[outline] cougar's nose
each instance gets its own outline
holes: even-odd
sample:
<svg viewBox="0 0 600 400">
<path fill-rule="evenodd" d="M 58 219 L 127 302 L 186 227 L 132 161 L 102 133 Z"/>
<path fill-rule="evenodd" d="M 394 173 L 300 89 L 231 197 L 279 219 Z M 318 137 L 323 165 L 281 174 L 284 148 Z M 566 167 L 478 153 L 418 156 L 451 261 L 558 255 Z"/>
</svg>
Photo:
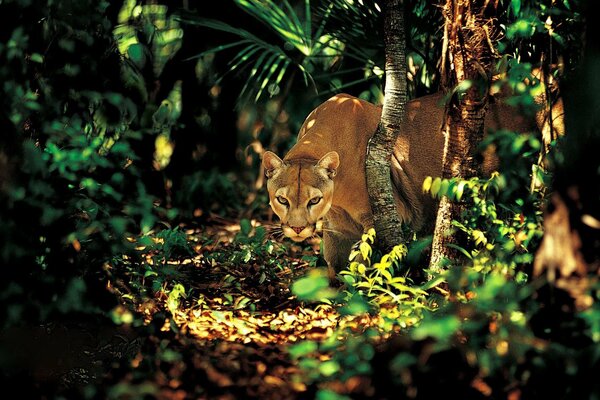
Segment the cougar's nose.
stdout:
<svg viewBox="0 0 600 400">
<path fill-rule="evenodd" d="M 303 227 L 299 227 L 291 226 L 289 227 L 295 232 L 297 233 L 295 234 L 300 234 L 300 232 L 301 232 L 305 229 L 304 225 Z"/>
</svg>

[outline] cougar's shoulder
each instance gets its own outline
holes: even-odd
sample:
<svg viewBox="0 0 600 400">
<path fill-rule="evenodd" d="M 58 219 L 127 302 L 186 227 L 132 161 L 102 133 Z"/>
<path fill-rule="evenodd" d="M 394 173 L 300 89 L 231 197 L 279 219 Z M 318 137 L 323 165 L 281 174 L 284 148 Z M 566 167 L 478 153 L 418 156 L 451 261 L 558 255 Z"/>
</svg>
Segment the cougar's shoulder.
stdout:
<svg viewBox="0 0 600 400">
<path fill-rule="evenodd" d="M 334 151 L 339 155 L 340 163 L 334 180 L 333 205 L 338 208 L 342 209 L 358 223 L 368 219 L 371 211 L 366 187 L 365 168 L 365 161 L 367 142 L 375 131 L 379 122 L 381 111 L 381 107 L 347 94 L 339 94 L 332 97 L 317 107 L 308 115 L 299 131 L 297 144 L 285 155 L 284 160 L 289 161 L 300 159 L 308 159 L 317 160 L 329 151 Z"/>
</svg>

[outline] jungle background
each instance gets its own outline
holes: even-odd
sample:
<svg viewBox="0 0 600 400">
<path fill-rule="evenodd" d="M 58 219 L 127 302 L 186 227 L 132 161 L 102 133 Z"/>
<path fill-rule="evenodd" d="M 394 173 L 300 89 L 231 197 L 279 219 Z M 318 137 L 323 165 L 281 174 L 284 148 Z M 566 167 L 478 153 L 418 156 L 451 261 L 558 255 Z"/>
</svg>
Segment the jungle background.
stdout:
<svg viewBox="0 0 600 400">
<path fill-rule="evenodd" d="M 462 255 L 440 271 L 428 271 L 426 279 L 414 280 L 411 271 L 428 269 L 427 248 L 432 238 L 414 238 L 381 255 L 373 231 L 365 234 L 334 289 L 328 283 L 318 239 L 298 245 L 273 234 L 277 221 L 270 210 L 259 159 L 266 149 L 282 155 L 294 144 L 296 131 L 314 106 L 342 91 L 381 105 L 384 68 L 382 2 L 370 0 L 296 1 L 244 0 L 210 2 L 178 1 L 108 1 L 0 0 L 0 80 L 3 92 L 0 119 L 0 300 L 0 362 L 3 383 L 16 389 L 21 398 L 173 398 L 265 399 L 428 398 L 442 395 L 466 398 L 599 398 L 600 316 L 598 289 L 600 170 L 598 31 L 583 1 L 523 0 L 484 2 L 498 30 L 494 37 L 496 87 L 510 88 L 510 101 L 525 113 L 535 113 L 535 97 L 545 91 L 550 102 L 560 94 L 566 103 L 566 134 L 547 142 L 538 133 L 490 132 L 483 145 L 494 145 L 501 161 L 497 175 L 466 180 L 432 177 L 422 188 L 433 196 L 464 203 L 465 212 L 451 224 L 465 239 L 455 249 Z M 406 1 L 409 96 L 413 98 L 440 90 L 444 2 Z M 554 82 L 537 80 L 530 73 L 539 66 Z"/>
</svg>

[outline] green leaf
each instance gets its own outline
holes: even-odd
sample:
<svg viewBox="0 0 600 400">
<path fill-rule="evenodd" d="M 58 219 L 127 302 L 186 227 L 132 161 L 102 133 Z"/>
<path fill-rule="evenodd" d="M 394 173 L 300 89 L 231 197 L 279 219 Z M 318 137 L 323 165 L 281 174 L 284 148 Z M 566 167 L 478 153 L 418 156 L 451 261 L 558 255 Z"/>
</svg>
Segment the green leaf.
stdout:
<svg viewBox="0 0 600 400">
<path fill-rule="evenodd" d="M 349 400 L 352 398 L 337 393 L 334 391 L 327 389 L 321 389 L 317 392 L 316 396 L 316 400 Z"/>
<path fill-rule="evenodd" d="M 415 328 L 412 334 L 413 339 L 418 340 L 422 340 L 431 337 L 441 341 L 445 341 L 455 334 L 461 324 L 459 318 L 455 315 L 448 315 L 446 316 L 435 316 L 429 319 L 422 321 L 421 325 Z"/>
<path fill-rule="evenodd" d="M 293 345 L 288 348 L 289 353 L 292 358 L 296 359 L 307 356 L 314 352 L 318 350 L 318 346 L 316 342 L 307 340 Z"/>
<path fill-rule="evenodd" d="M 144 276 L 146 278 L 152 276 L 158 276 L 158 273 L 152 270 L 149 269 L 145 271 Z"/>
<path fill-rule="evenodd" d="M 243 309 L 250 303 L 251 299 L 247 297 L 243 296 L 241 296 L 237 298 L 234 304 L 234 309 L 239 310 L 239 309 Z"/>
<path fill-rule="evenodd" d="M 319 269 L 311 270 L 307 276 L 296 281 L 292 285 L 291 290 L 299 299 L 304 300 L 314 301 L 326 298 L 333 297 L 334 291 L 329 288 L 329 281 L 324 270 Z"/>
<path fill-rule="evenodd" d="M 512 0 L 511 2 L 511 6 L 514 16 L 518 16 L 520 12 L 521 6 L 521 0 Z"/>
<path fill-rule="evenodd" d="M 325 361 L 320 364 L 319 367 L 319 371 L 323 376 L 328 377 L 329 377 L 335 374 L 339 371 L 340 371 L 340 366 L 338 362 L 333 360 L 328 360 L 330 361 Z"/>
<path fill-rule="evenodd" d="M 119 234 L 121 235 L 125 233 L 128 222 L 129 221 L 125 218 L 121 217 L 116 216 L 118 217 L 114 217 L 110 218 L 109 222 L 115 233 Z"/>
<path fill-rule="evenodd" d="M 418 360 L 414 355 L 407 353 L 400 353 L 394 357 L 390 363 L 390 369 L 395 372 L 399 372 L 403 369 L 411 366 L 415 364 Z"/>
<path fill-rule="evenodd" d="M 455 249 L 459 251 L 469 259 L 472 260 L 473 258 L 473 257 L 467 250 L 462 247 L 452 243 L 448 243 L 447 246 L 451 248 Z"/>
<path fill-rule="evenodd" d="M 565 44 L 565 40 L 562 36 L 555 32 L 552 32 L 551 34 L 552 38 L 556 40 L 560 45 L 564 47 L 566 43 Z"/>
<path fill-rule="evenodd" d="M 165 349 L 158 353 L 160 354 L 159 355 L 161 360 L 167 362 L 172 363 L 176 361 L 178 361 L 182 359 L 182 355 L 178 352 L 170 349 Z"/>
<path fill-rule="evenodd" d="M 447 196 L 449 195 L 448 191 L 450 184 L 450 183 L 447 179 L 443 179 L 440 186 L 439 193 L 438 197 Z"/>
<path fill-rule="evenodd" d="M 507 28 L 507 36 L 509 39 L 522 38 L 530 38 L 535 32 L 535 26 L 532 20 L 521 18 Z"/>
<path fill-rule="evenodd" d="M 393 280 L 393 278 L 391 274 L 388 270 L 380 270 L 381 274 L 388 282 L 392 282 Z"/>
<path fill-rule="evenodd" d="M 434 278 L 422 285 L 419 289 L 426 291 L 442 283 L 447 282 L 445 277 L 443 276 L 439 276 L 435 278 Z"/>
<path fill-rule="evenodd" d="M 42 55 L 38 53 L 33 53 L 32 55 L 31 53 L 30 59 L 32 62 L 41 63 L 39 64 L 43 63 L 44 59 Z"/>
<path fill-rule="evenodd" d="M 248 263 L 252 257 L 252 252 L 248 249 L 244 249 L 243 252 L 243 261 L 244 263 Z"/>
<path fill-rule="evenodd" d="M 145 62 L 144 47 L 139 43 L 134 43 L 127 48 L 127 53 L 130 59 L 140 68 L 144 67 Z"/>
<path fill-rule="evenodd" d="M 259 226 L 255 228 L 254 237 L 255 242 L 262 242 L 262 241 L 266 236 L 266 230 L 264 226 Z M 272 244 L 273 243 L 269 243 L 271 246 L 267 248 L 269 254 L 272 250 Z"/>
<path fill-rule="evenodd" d="M 252 229 L 252 225 L 249 219 L 242 219 L 240 222 L 240 224 L 241 234 L 248 237 Z"/>
<path fill-rule="evenodd" d="M 456 188 L 456 192 L 455 197 L 457 201 L 460 201 L 463 195 L 466 182 L 464 181 L 460 181 L 457 186 Z"/>
<path fill-rule="evenodd" d="M 124 0 L 123 5 L 119 11 L 117 20 L 119 24 L 123 24 L 127 22 L 128 22 L 132 15 L 134 9 L 136 5 L 136 1 L 134 0 Z"/>
<path fill-rule="evenodd" d="M 454 92 L 459 94 L 464 93 L 473 86 L 473 81 L 467 79 L 462 81 L 455 87 Z"/>
<path fill-rule="evenodd" d="M 477 294 L 477 300 L 481 303 L 486 301 L 493 302 L 498 299 L 499 295 L 506 287 L 507 283 L 507 279 L 503 275 L 499 274 L 492 274 L 488 276 L 484 284 L 476 290 Z"/>
<path fill-rule="evenodd" d="M 362 296 L 358 294 L 354 294 L 345 306 L 341 307 L 339 311 L 341 315 L 360 315 L 369 312 L 370 308 L 368 303 Z"/>
<path fill-rule="evenodd" d="M 519 270 L 516 274 L 515 278 L 515 282 L 520 285 L 525 285 L 528 281 L 529 278 L 527 273 L 520 271 Z"/>
<path fill-rule="evenodd" d="M 360 275 L 364 275 L 366 272 L 366 266 L 364 264 L 360 263 L 358 263 L 357 267 L 357 271 Z"/>
</svg>

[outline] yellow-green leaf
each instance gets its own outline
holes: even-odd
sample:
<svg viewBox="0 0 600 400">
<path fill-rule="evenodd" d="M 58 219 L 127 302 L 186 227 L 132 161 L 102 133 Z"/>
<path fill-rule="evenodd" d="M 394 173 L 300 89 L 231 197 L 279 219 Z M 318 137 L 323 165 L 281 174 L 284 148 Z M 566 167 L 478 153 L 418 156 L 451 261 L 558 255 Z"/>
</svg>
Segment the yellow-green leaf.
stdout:
<svg viewBox="0 0 600 400">
<path fill-rule="evenodd" d="M 432 198 L 435 198 L 437 195 L 441 186 L 442 181 L 441 178 L 438 177 L 434 179 L 432 184 L 431 187 L 431 194 Z"/>
<path fill-rule="evenodd" d="M 366 271 L 366 268 L 364 264 L 360 263 L 357 267 L 357 270 L 359 274 L 364 275 Z"/>
<path fill-rule="evenodd" d="M 380 269 L 381 273 L 388 282 L 392 280 L 393 278 L 390 272 L 386 269 Z"/>
<path fill-rule="evenodd" d="M 359 246 L 359 249 L 364 260 L 368 260 L 369 259 L 371 254 L 372 254 L 372 250 L 368 243 L 364 242 L 361 242 Z"/>
<path fill-rule="evenodd" d="M 423 193 L 424 193 L 428 192 L 431 188 L 433 180 L 434 179 L 430 176 L 427 176 L 424 181 L 423 184 L 422 189 Z"/>
<path fill-rule="evenodd" d="M 460 181 L 456 189 L 456 193 L 455 196 L 456 200 L 460 201 L 463 195 L 465 184 L 465 182 L 464 181 Z"/>
</svg>

